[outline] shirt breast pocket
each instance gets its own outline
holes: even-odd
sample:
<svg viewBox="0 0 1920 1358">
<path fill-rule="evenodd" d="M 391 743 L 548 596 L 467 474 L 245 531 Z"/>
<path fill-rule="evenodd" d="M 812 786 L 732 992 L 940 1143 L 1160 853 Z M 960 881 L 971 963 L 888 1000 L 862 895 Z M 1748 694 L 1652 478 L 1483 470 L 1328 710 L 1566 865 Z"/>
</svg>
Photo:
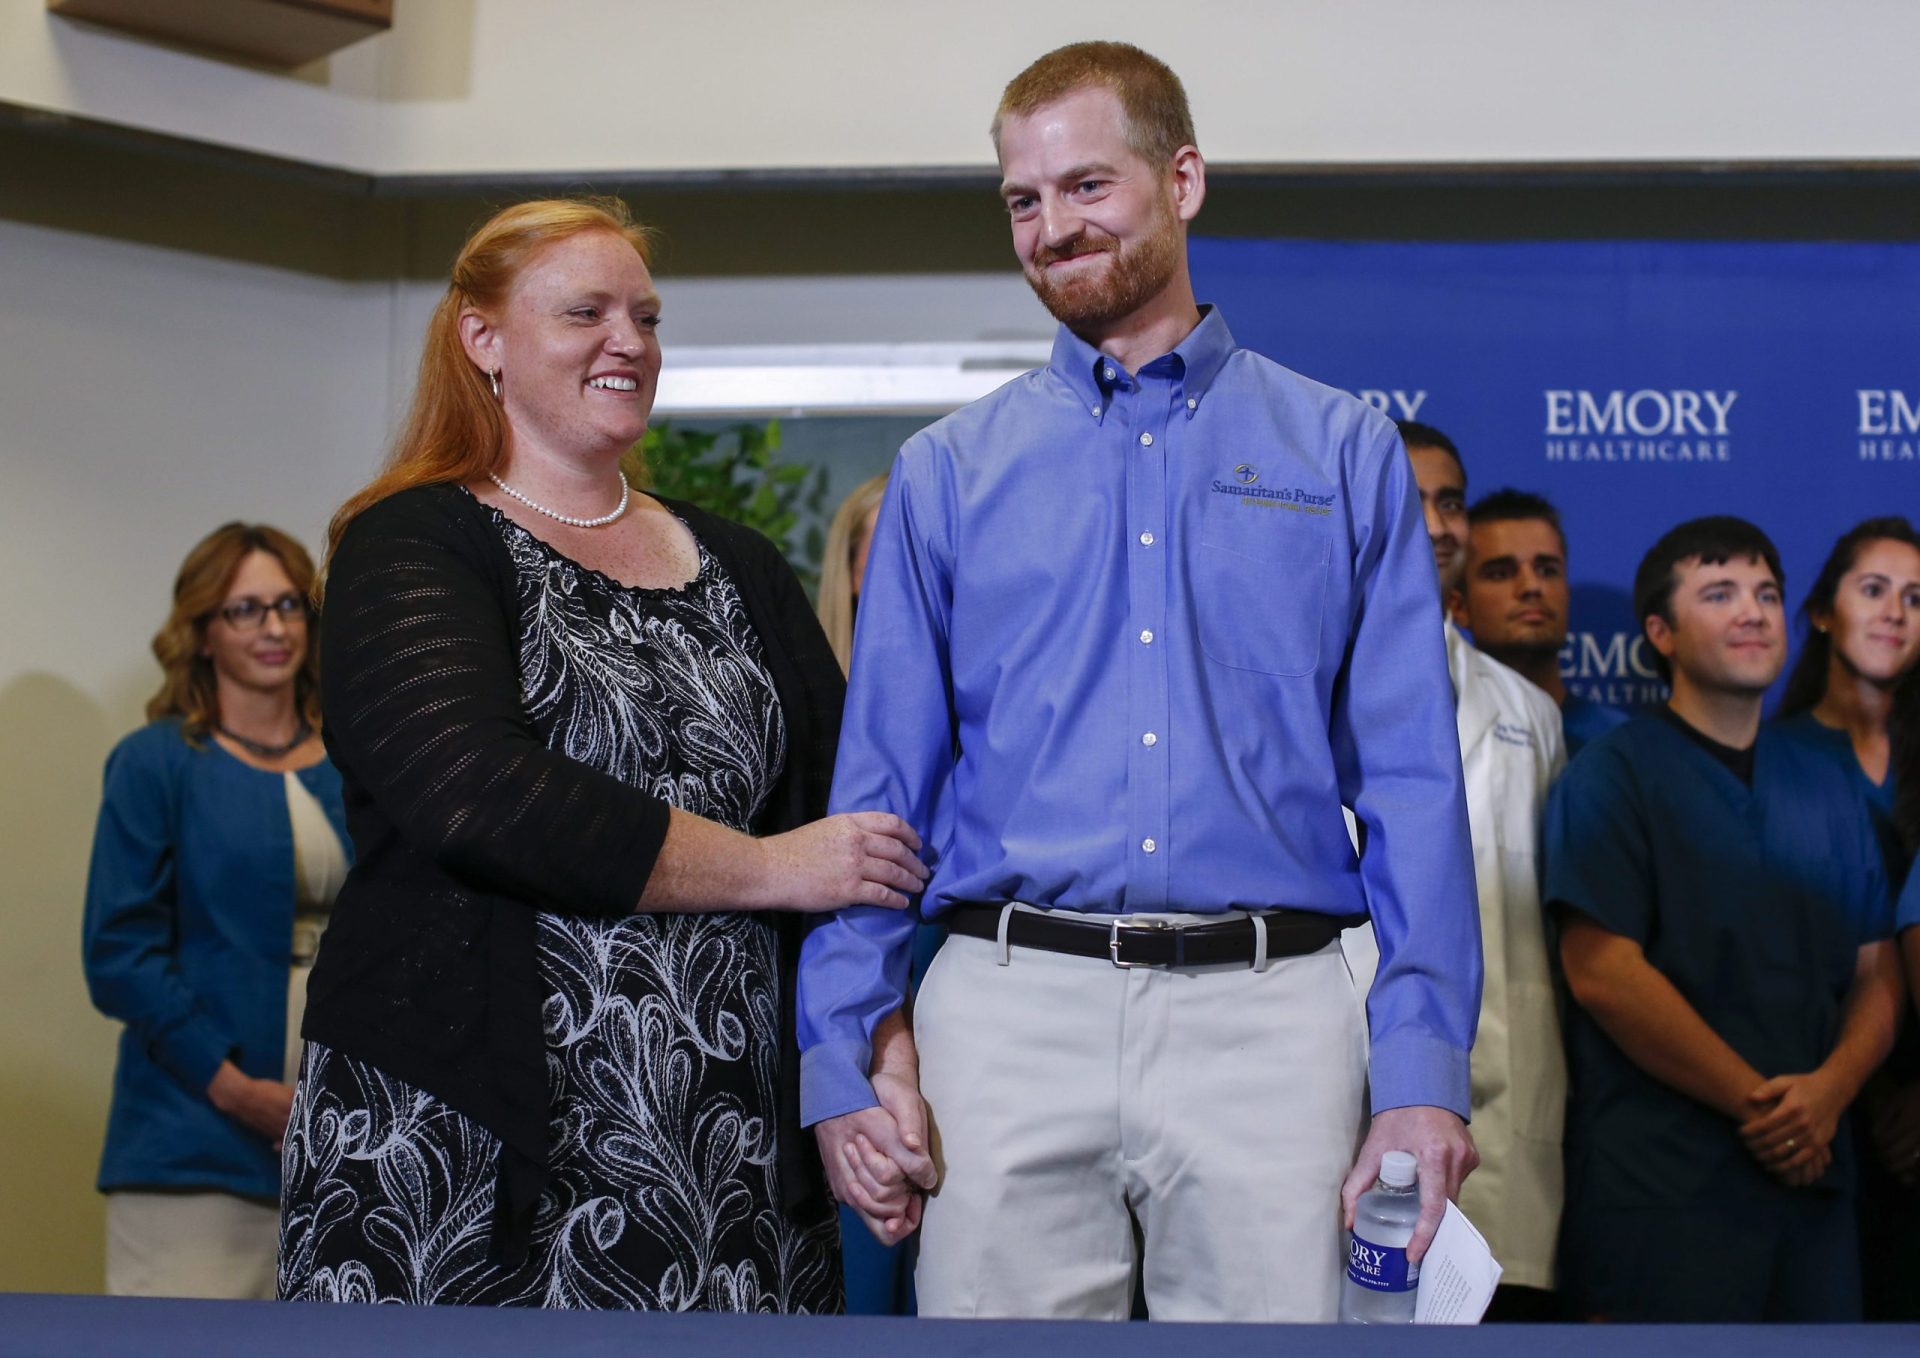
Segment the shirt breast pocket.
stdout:
<svg viewBox="0 0 1920 1358">
<path fill-rule="evenodd" d="M 1203 533 L 1193 568 L 1193 605 L 1202 652 L 1213 662 L 1231 668 L 1281 676 L 1303 676 L 1313 673 L 1318 665 L 1331 545 L 1325 541 L 1262 542 L 1255 556 L 1244 541 L 1230 545 L 1214 540 L 1213 533 Z"/>
</svg>

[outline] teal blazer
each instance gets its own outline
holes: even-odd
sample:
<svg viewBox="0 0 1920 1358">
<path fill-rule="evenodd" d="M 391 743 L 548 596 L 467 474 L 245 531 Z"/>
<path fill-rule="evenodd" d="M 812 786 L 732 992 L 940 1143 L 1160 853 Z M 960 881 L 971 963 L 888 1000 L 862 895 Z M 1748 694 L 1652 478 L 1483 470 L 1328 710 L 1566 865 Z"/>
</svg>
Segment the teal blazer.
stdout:
<svg viewBox="0 0 1920 1358">
<path fill-rule="evenodd" d="M 292 836 L 282 774 L 259 771 L 207 740 L 197 748 L 186 741 L 176 719 L 154 722 L 124 738 L 109 756 L 87 887 L 84 921 L 84 967 L 95 1007 L 124 1023 L 98 1185 L 102 1191 L 120 1188 L 199 1188 L 277 1199 L 279 1158 L 269 1141 L 214 1109 L 204 1092 L 225 1058 L 253 1077 L 282 1079 L 295 895 Z M 340 774 L 325 760 L 296 774 L 324 808 L 343 845 L 347 845 Z"/>
</svg>

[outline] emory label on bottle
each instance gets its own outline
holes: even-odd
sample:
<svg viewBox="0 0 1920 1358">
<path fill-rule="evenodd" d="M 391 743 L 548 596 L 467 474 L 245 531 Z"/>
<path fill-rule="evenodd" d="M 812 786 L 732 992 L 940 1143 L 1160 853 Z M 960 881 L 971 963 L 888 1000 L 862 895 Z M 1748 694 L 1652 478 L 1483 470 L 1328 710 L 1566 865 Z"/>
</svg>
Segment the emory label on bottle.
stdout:
<svg viewBox="0 0 1920 1358">
<path fill-rule="evenodd" d="M 1419 1266 L 1408 1262 L 1405 1248 L 1375 1245 L 1356 1235 L 1351 1235 L 1348 1277 L 1353 1283 L 1370 1290 L 1387 1293 L 1404 1293 L 1415 1289 L 1418 1283 Z"/>
</svg>

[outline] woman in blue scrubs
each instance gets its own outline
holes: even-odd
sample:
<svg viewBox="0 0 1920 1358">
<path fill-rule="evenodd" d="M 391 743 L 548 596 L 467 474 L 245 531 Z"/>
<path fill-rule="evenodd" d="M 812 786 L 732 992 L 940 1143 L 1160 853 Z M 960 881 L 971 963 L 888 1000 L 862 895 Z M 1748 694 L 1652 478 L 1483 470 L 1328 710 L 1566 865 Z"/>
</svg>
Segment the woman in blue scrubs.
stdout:
<svg viewBox="0 0 1920 1358">
<path fill-rule="evenodd" d="M 1903 878 L 1909 857 L 1891 826 L 1895 781 L 1890 763 L 1889 724 L 1898 680 L 1920 663 L 1920 533 L 1903 517 L 1882 517 L 1861 522 L 1837 541 L 1801 608 L 1808 631 L 1775 720 L 1778 733 L 1827 758 L 1844 773 L 1871 808 L 1895 885 Z"/>
<path fill-rule="evenodd" d="M 1889 726 L 1897 703 L 1920 704 L 1920 687 L 1908 684 L 1898 700 L 1899 680 L 1920 667 L 1920 535 L 1904 517 L 1882 517 L 1860 523 L 1837 541 L 1801 609 L 1808 630 L 1774 729 L 1842 772 L 1869 809 L 1891 880 L 1896 889 L 1908 873 L 1911 854 L 1893 827 L 1893 810 L 1898 776 L 1890 758 Z M 1866 1088 L 1857 1127 L 1861 1165 L 1860 1217 L 1865 1319 L 1920 1321 L 1920 1290 L 1912 1282 L 1920 1273 L 1920 1197 L 1903 1128 L 1920 1125 L 1920 1031 L 1908 1023 L 1890 1061 Z M 1912 712 L 1907 721 L 1920 725 L 1920 712 Z"/>
<path fill-rule="evenodd" d="M 1905 677 L 1896 704 L 1893 731 L 1893 763 L 1900 791 L 1894 806 L 1894 822 L 1908 851 L 1920 849 L 1920 666 Z M 1920 1097 L 1886 1102 L 1873 1109 L 1873 1132 L 1876 1149 L 1891 1175 L 1905 1191 L 1909 1203 L 1920 1199 Z M 1920 872 L 1909 871 L 1895 911 L 1909 995 L 1920 1010 Z M 1897 1222 L 1896 1229 L 1904 1232 L 1905 1258 L 1910 1261 L 1915 1253 L 1916 1218 L 1910 1213 Z M 1907 1287 L 1905 1316 L 1912 1317 L 1917 1306 L 1912 1287 L 1912 1272 L 1900 1276 Z M 1908 1013 L 1907 1032 L 1913 1033 L 1915 1014 Z"/>
</svg>

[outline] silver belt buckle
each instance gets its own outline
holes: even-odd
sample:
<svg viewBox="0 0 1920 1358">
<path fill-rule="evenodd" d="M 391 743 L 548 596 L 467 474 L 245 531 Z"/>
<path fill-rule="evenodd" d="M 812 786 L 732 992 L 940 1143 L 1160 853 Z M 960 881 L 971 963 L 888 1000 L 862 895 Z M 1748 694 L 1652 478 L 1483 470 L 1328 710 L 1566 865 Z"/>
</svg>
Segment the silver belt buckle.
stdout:
<svg viewBox="0 0 1920 1358">
<path fill-rule="evenodd" d="M 1109 939 L 1110 958 L 1115 968 L 1130 969 L 1161 964 L 1123 960 L 1121 956 L 1121 945 L 1120 930 L 1123 926 L 1137 929 L 1170 931 L 1181 926 L 1162 920 L 1150 920 L 1143 923 L 1135 923 L 1132 917 L 1117 917 L 1110 922 Z"/>
</svg>

